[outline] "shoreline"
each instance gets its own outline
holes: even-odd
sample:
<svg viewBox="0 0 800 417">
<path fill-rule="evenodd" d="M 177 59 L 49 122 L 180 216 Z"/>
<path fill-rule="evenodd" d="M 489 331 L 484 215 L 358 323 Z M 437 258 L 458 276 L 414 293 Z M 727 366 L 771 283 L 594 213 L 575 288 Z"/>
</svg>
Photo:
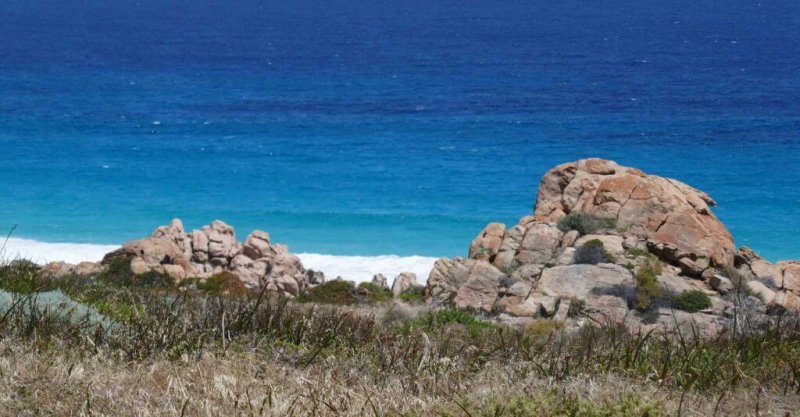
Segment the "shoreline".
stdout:
<svg viewBox="0 0 800 417">
<path fill-rule="evenodd" d="M 417 255 L 403 256 L 390 254 L 370 256 L 350 255 L 332 255 L 316 253 L 296 253 L 306 268 L 322 272 L 330 279 L 340 276 L 347 280 L 359 282 L 369 282 L 375 274 L 382 274 L 391 278 L 403 272 L 414 272 L 420 280 L 426 280 L 437 258 Z M 114 245 L 75 243 L 61 243 L 45 242 L 31 239 L 10 237 L 7 242 L 5 249 L 0 255 L 1 260 L 10 260 L 24 258 L 40 264 L 59 261 L 74 264 L 86 261 L 91 262 L 98 262 L 108 253 L 120 248 L 122 244 Z"/>
</svg>

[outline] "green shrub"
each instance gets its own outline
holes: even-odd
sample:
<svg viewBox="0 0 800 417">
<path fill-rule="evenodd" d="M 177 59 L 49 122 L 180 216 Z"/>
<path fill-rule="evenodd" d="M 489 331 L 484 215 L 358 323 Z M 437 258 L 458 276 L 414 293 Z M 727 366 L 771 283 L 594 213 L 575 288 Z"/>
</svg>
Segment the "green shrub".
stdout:
<svg viewBox="0 0 800 417">
<path fill-rule="evenodd" d="M 596 265 L 594 264 L 614 262 L 614 258 L 604 247 L 603 242 L 597 239 L 593 239 L 588 241 L 576 249 L 573 260 L 578 264 L 589 264 Z"/>
<path fill-rule="evenodd" d="M 109 283 L 122 286 L 132 286 L 162 288 L 171 288 L 175 287 L 175 280 L 167 274 L 151 271 L 138 275 L 134 274 L 131 268 L 132 255 L 124 254 L 114 256 L 107 256 L 104 261 L 106 268 L 96 277 L 100 280 Z"/>
<path fill-rule="evenodd" d="M 16 260 L 4 265 L 0 266 L 0 288 L 12 293 L 23 294 L 28 294 L 43 291 L 50 289 L 49 280 L 39 275 L 40 267 L 36 264 L 27 260 Z"/>
<path fill-rule="evenodd" d="M 590 234 L 599 230 L 615 227 L 616 223 L 615 219 L 602 218 L 597 216 L 583 213 L 571 213 L 557 221 L 557 227 L 564 232 L 574 230 L 578 231 L 580 235 Z"/>
<path fill-rule="evenodd" d="M 692 313 L 711 307 L 711 300 L 706 294 L 698 290 L 688 290 L 672 298 L 672 306 L 676 309 Z"/>
<path fill-rule="evenodd" d="M 634 247 L 627 249 L 627 254 L 634 258 L 649 256 L 649 252 L 646 250 Z"/>
<path fill-rule="evenodd" d="M 411 304 L 419 304 L 424 302 L 424 291 L 425 287 L 415 285 L 400 294 L 400 299 L 405 302 Z"/>
<path fill-rule="evenodd" d="M 656 258 L 652 257 L 639 267 L 634 276 L 636 287 L 636 298 L 633 307 L 640 311 L 644 311 L 651 305 L 653 301 L 662 296 L 662 290 L 658 283 L 657 277 L 661 272 L 661 264 Z"/>
<path fill-rule="evenodd" d="M 450 308 L 446 308 L 422 315 L 411 321 L 406 323 L 406 326 L 402 329 L 404 333 L 410 333 L 411 329 L 416 328 L 421 328 L 427 331 L 432 331 L 440 329 L 451 324 L 459 324 L 463 326 L 471 336 L 475 337 L 483 331 L 496 328 L 493 324 L 479 319 L 468 312 L 462 310 Z"/>
<path fill-rule="evenodd" d="M 135 276 L 130 265 L 132 257 L 128 255 L 119 255 L 111 257 L 107 256 L 103 261 L 106 267 L 103 272 L 98 275 L 98 279 L 108 282 L 120 285 L 129 286 L 134 282 Z"/>
<path fill-rule="evenodd" d="M 358 295 L 364 298 L 366 302 L 375 303 L 379 303 L 388 301 L 392 299 L 392 292 L 388 289 L 370 282 L 364 282 L 359 284 L 358 289 Z"/>
<path fill-rule="evenodd" d="M 303 302 L 310 302 L 328 304 L 338 304 L 340 305 L 355 304 L 359 301 L 355 294 L 355 287 L 352 283 L 342 280 L 329 281 L 311 289 L 305 294 L 299 297 L 298 301 Z"/>
<path fill-rule="evenodd" d="M 240 279 L 234 274 L 227 271 L 223 271 L 208 278 L 204 281 L 197 281 L 195 286 L 200 290 L 214 294 L 239 295 L 246 294 L 247 291 Z"/>
</svg>

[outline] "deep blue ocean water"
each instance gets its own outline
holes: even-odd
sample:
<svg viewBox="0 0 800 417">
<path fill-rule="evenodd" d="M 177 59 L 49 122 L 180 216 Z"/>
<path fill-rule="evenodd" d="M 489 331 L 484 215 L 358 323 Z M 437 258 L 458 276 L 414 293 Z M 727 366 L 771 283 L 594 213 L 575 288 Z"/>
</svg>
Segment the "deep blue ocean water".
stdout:
<svg viewBox="0 0 800 417">
<path fill-rule="evenodd" d="M 758 1 L 417 1 L 104 1 L 5 0 L 0 3 L 0 230 L 17 225 L 15 236 L 51 242 L 117 243 L 140 236 L 178 216 L 191 228 L 221 217 L 242 233 L 263 228 L 294 251 L 344 255 L 462 255 L 477 232 L 489 221 L 513 222 L 531 211 L 540 177 L 550 166 L 594 155 L 681 180 L 710 193 L 720 205 L 715 211 L 740 243 L 772 259 L 800 257 L 800 3 L 794 0 Z"/>
</svg>

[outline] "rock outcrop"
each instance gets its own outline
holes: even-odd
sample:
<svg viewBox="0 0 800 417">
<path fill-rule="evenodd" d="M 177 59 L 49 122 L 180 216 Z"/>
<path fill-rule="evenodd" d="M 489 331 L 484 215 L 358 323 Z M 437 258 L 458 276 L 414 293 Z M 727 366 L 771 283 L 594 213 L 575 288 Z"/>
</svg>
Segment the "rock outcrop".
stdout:
<svg viewBox="0 0 800 417">
<path fill-rule="evenodd" d="M 417 278 L 416 274 L 409 272 L 404 272 L 396 276 L 393 282 L 391 290 L 393 295 L 395 298 L 400 297 L 401 294 L 406 291 L 417 285 Z"/>
<path fill-rule="evenodd" d="M 687 256 L 692 261 L 707 259 L 717 265 L 726 265 L 732 263 L 735 248 L 732 236 L 709 208 L 717 204 L 705 193 L 676 180 L 647 174 L 637 169 L 620 166 L 614 162 L 600 159 L 585 159 L 555 167 L 545 174 L 539 187 L 534 216 L 537 221 L 554 222 L 571 213 L 584 213 L 614 220 L 619 227 L 628 229 L 645 239 L 665 257 L 676 263 Z"/>
<path fill-rule="evenodd" d="M 40 275 L 54 278 L 58 278 L 73 274 L 76 275 L 93 275 L 101 272 L 104 268 L 99 263 L 91 262 L 81 262 L 76 265 L 59 261 L 57 262 L 51 262 L 43 265 L 39 271 Z"/>
<path fill-rule="evenodd" d="M 542 178 L 534 214 L 523 217 L 513 228 L 500 223 L 491 223 L 477 235 L 469 247 L 468 258 L 438 259 L 431 271 L 425 291 L 426 300 L 436 305 L 445 305 L 497 314 L 498 320 L 515 321 L 540 317 L 563 321 L 573 317 L 575 323 L 621 323 L 636 331 L 672 325 L 687 330 L 695 329 L 706 336 L 730 329 L 743 308 L 736 303 L 744 296 L 749 304 L 761 303 L 765 312 L 775 307 L 800 312 L 800 262 L 784 262 L 772 265 L 746 249 L 736 252 L 731 235 L 709 209 L 716 204 L 708 195 L 676 180 L 655 176 L 605 160 L 589 159 L 557 166 Z M 687 291 L 707 298 L 700 306 L 686 306 L 677 301 Z M 592 230 L 569 223 L 578 217 L 595 222 Z M 735 265 L 744 282 L 728 268 Z"/>
<path fill-rule="evenodd" d="M 800 261 L 786 261 L 773 264 L 760 257 L 752 250 L 743 246 L 736 254 L 734 265 L 742 279 L 746 280 L 749 292 L 772 308 L 777 308 L 800 313 Z"/>
<path fill-rule="evenodd" d="M 293 296 L 297 295 L 307 287 L 325 282 L 321 273 L 305 270 L 299 258 L 291 254 L 286 246 L 271 243 L 269 234 L 262 231 L 253 231 L 242 244 L 237 241 L 234 228 L 219 220 L 187 234 L 180 219 L 174 219 L 169 225 L 157 228 L 150 237 L 125 243 L 120 249 L 107 255 L 101 264 L 107 264 L 121 257 L 130 260 L 130 267 L 134 274 L 154 272 L 168 275 L 177 281 L 189 278 L 205 279 L 223 272 L 230 272 L 236 275 L 247 288 L 265 288 Z"/>
</svg>

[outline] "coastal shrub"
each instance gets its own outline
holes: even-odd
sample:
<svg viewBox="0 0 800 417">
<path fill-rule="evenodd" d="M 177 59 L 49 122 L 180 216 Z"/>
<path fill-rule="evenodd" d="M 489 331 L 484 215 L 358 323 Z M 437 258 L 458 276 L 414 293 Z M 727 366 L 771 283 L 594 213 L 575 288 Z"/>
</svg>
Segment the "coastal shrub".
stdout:
<svg viewBox="0 0 800 417">
<path fill-rule="evenodd" d="M 420 304 L 424 302 L 424 286 L 415 285 L 410 288 L 404 291 L 400 295 L 400 299 L 405 302 L 411 304 Z"/>
<path fill-rule="evenodd" d="M 599 230 L 615 227 L 616 223 L 614 219 L 603 218 L 585 213 L 571 213 L 558 220 L 557 227 L 564 232 L 575 230 L 581 235 L 591 234 L 592 233 Z"/>
<path fill-rule="evenodd" d="M 604 247 L 603 242 L 597 239 L 593 239 L 588 241 L 576 249 L 573 260 L 577 264 L 589 264 L 596 265 L 594 264 L 614 262 L 614 258 Z"/>
<path fill-rule="evenodd" d="M 492 323 L 478 319 L 472 314 L 466 311 L 452 308 L 444 308 L 418 316 L 417 318 L 407 323 L 402 330 L 406 334 L 410 333 L 412 329 L 419 328 L 428 331 L 435 331 L 441 329 L 447 325 L 458 324 L 464 327 L 471 336 L 475 337 L 483 331 L 497 328 Z"/>
<path fill-rule="evenodd" d="M 104 259 L 105 269 L 98 275 L 98 279 L 108 282 L 127 286 L 132 284 L 135 276 L 130 265 L 132 257 L 125 255 L 119 255 L 111 257 L 107 255 L 107 259 Z"/>
<path fill-rule="evenodd" d="M 629 256 L 635 258 L 648 256 L 650 254 L 647 250 L 635 247 L 632 247 L 628 249 L 627 248 L 626 252 Z"/>
<path fill-rule="evenodd" d="M 672 306 L 676 309 L 692 313 L 711 307 L 711 300 L 706 294 L 698 290 L 688 290 L 672 298 Z"/>
<path fill-rule="evenodd" d="M 228 271 L 225 271 L 215 274 L 203 281 L 201 280 L 196 282 L 197 289 L 213 294 L 222 295 L 243 295 L 247 293 L 247 290 L 241 280 L 234 274 Z"/>
<path fill-rule="evenodd" d="M 311 289 L 299 297 L 297 301 L 309 303 L 308 302 L 327 304 L 336 304 L 341 305 L 356 304 L 359 300 L 355 294 L 355 286 L 350 282 L 342 280 L 333 280 L 324 283 Z"/>
<path fill-rule="evenodd" d="M 388 289 L 370 282 L 363 282 L 358 285 L 358 295 L 369 303 L 379 303 L 388 301 L 392 299 L 392 292 Z"/>
<path fill-rule="evenodd" d="M 648 309 L 654 301 L 662 296 L 662 290 L 658 282 L 657 277 L 661 272 L 662 268 L 660 262 L 654 257 L 649 257 L 639 268 L 634 275 L 636 290 L 636 299 L 634 303 L 634 308 L 640 311 Z"/>
<path fill-rule="evenodd" d="M 0 266 L 0 288 L 12 293 L 23 294 L 29 294 L 35 292 L 45 291 L 50 289 L 49 280 L 39 275 L 40 267 L 34 263 L 26 260 L 16 260 L 4 265 Z"/>
</svg>

